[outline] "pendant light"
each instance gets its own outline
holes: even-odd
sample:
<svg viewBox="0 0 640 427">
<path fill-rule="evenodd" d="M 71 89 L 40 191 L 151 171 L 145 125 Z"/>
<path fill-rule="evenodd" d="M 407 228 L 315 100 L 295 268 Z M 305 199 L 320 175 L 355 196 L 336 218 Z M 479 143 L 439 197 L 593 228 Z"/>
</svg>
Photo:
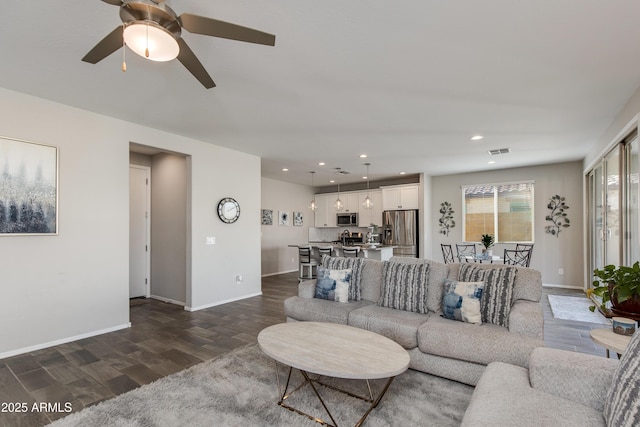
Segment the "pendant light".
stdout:
<svg viewBox="0 0 640 427">
<path fill-rule="evenodd" d="M 344 209 L 344 205 L 343 203 L 340 199 L 340 177 L 341 171 L 340 173 L 341 168 L 336 168 L 336 169 L 338 176 L 338 195 L 334 205 L 337 211 L 342 211 L 343 207 Z"/>
<path fill-rule="evenodd" d="M 367 173 L 366 177 L 367 181 L 367 195 L 362 204 L 362 206 L 366 209 L 372 209 L 374 204 L 373 203 L 370 197 L 370 190 L 369 186 L 370 182 L 369 177 L 369 169 L 370 163 L 366 163 L 364 164 L 367 168 Z"/>
<path fill-rule="evenodd" d="M 314 178 L 315 171 L 311 171 L 309 172 L 311 175 L 311 183 L 312 191 L 314 191 L 314 194 L 311 202 L 309 206 L 309 208 L 313 211 L 314 211 L 318 208 L 317 207 L 315 199 Z"/>
</svg>

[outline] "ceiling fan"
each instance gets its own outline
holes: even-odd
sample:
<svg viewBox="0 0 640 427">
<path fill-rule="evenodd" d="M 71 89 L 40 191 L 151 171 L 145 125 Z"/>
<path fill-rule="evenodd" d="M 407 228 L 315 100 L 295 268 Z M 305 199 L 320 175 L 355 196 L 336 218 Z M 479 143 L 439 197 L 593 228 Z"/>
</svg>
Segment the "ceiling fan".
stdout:
<svg viewBox="0 0 640 427">
<path fill-rule="evenodd" d="M 208 89 L 216 86 L 209 74 L 181 36 L 182 29 L 192 33 L 272 46 L 275 46 L 275 35 L 215 19 L 184 13 L 179 16 L 161 0 L 102 0 L 103 2 L 120 7 L 120 17 L 123 23 L 104 38 L 83 57 L 82 61 L 95 64 L 125 45 L 141 56 L 156 61 L 167 61 L 177 58 L 200 83 Z M 123 70 L 127 69 L 123 61 Z"/>
</svg>

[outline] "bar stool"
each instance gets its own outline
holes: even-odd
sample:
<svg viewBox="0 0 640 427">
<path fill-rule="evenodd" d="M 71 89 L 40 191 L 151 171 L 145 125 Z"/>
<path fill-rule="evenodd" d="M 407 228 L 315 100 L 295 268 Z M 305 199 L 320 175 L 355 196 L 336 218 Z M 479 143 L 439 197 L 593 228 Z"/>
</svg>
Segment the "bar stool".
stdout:
<svg viewBox="0 0 640 427">
<path fill-rule="evenodd" d="M 326 246 L 324 247 L 318 247 L 318 251 L 320 260 L 321 263 L 324 254 L 330 257 L 333 256 L 333 246 Z"/>
<path fill-rule="evenodd" d="M 299 279 L 300 281 L 308 279 L 312 279 L 316 277 L 313 271 L 314 267 L 317 267 L 318 263 L 311 255 L 311 246 L 300 246 L 299 249 Z M 308 275 L 305 274 L 305 269 L 308 268 Z"/>
<path fill-rule="evenodd" d="M 360 247 L 351 247 L 347 248 L 343 247 L 342 250 L 344 258 L 345 257 L 358 257 L 359 251 L 360 251 Z"/>
</svg>

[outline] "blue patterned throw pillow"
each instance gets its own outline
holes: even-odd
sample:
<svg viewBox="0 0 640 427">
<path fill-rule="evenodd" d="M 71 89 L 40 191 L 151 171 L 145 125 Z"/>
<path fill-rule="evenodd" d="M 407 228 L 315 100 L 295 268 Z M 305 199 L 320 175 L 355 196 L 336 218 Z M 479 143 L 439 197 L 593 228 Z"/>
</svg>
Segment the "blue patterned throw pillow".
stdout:
<svg viewBox="0 0 640 427">
<path fill-rule="evenodd" d="M 317 278 L 315 298 L 324 299 L 340 302 L 348 302 L 349 298 L 348 290 L 351 277 L 351 269 L 333 270 L 318 266 L 317 271 Z"/>
<path fill-rule="evenodd" d="M 482 324 L 481 305 L 481 299 L 485 282 L 463 282 L 446 279 L 444 287 L 444 292 L 442 304 L 443 317 L 453 320 L 463 321 L 467 323 Z"/>
<path fill-rule="evenodd" d="M 467 282 L 484 281 L 484 286 L 483 295 L 481 301 L 482 322 L 490 323 L 509 328 L 509 316 L 512 303 L 512 295 L 517 273 L 517 269 L 513 267 L 498 267 L 485 269 L 469 264 L 463 264 L 460 268 L 458 280 Z"/>
<path fill-rule="evenodd" d="M 361 280 L 364 258 L 331 257 L 327 255 L 323 255 L 321 263 L 323 267 L 334 270 L 351 269 L 351 277 L 349 285 L 349 300 L 354 301 L 361 301 Z"/>
</svg>

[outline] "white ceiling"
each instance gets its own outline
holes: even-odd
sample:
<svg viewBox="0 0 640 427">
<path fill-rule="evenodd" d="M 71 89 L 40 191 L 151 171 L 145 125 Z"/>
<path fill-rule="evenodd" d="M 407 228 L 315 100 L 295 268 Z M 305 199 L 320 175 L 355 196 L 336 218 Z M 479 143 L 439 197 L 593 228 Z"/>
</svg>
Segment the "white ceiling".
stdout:
<svg viewBox="0 0 640 427">
<path fill-rule="evenodd" d="M 169 63 L 150 63 L 128 51 L 126 73 L 121 72 L 122 49 L 94 66 L 79 60 L 101 39 L 120 24 L 118 8 L 98 0 L 3 1 L 0 35 L 0 86 L 260 156 L 263 176 L 293 182 L 310 183 L 309 170 L 316 170 L 316 185 L 326 184 L 336 166 L 353 172 L 352 180 L 359 180 L 365 169 L 358 154 L 368 153 L 372 180 L 402 172 L 436 175 L 582 159 L 640 84 L 640 2 L 627 0 L 452 0 L 340 1 L 282 0 L 167 0 L 176 13 L 188 12 L 240 24 L 277 35 L 275 48 L 186 33 L 182 35 L 219 86 L 206 90 L 175 60 Z M 492 166 L 486 150 L 509 147 L 513 153 L 496 157 Z M 469 137 L 477 132 L 486 136 L 482 142 L 470 142 Z M 318 160 L 328 163 L 323 169 L 316 165 Z"/>
</svg>

